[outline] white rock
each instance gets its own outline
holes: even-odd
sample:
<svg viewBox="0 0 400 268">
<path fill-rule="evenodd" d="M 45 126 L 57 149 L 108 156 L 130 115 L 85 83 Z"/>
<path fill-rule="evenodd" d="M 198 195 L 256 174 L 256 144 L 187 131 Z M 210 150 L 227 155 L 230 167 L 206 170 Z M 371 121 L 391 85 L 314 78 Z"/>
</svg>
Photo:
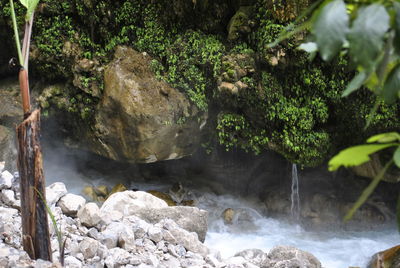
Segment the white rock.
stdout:
<svg viewBox="0 0 400 268">
<path fill-rule="evenodd" d="M 64 260 L 65 266 L 71 268 L 80 268 L 82 267 L 82 263 L 76 258 L 72 256 L 67 256 Z"/>
<path fill-rule="evenodd" d="M 118 241 L 121 233 L 128 232 L 128 230 L 124 230 L 129 228 L 122 223 L 118 222 L 112 222 L 107 226 L 105 230 L 100 233 L 101 239 L 101 243 L 110 249 L 114 248 L 118 245 Z M 133 231 L 131 233 L 133 236 Z"/>
<path fill-rule="evenodd" d="M 100 210 L 105 214 L 109 213 L 113 211 L 118 211 L 126 217 L 131 215 L 135 215 L 135 210 L 139 208 L 155 209 L 164 207 L 168 207 L 166 202 L 148 193 L 140 191 L 126 191 L 122 192 L 118 192 L 111 195 L 103 204 Z"/>
<path fill-rule="evenodd" d="M 10 172 L 6 171 L 0 172 L 1 172 L 0 179 L 0 190 L 3 189 L 10 189 L 12 186 L 14 179 L 14 177 Z M 0 164 L 0 168 L 1 170 L 1 166 Z"/>
<path fill-rule="evenodd" d="M 123 249 L 119 248 L 113 248 L 109 250 L 109 254 L 111 254 L 106 258 L 105 263 L 107 266 L 108 267 L 121 267 L 121 265 L 126 265 L 130 263 L 131 256 L 130 253 Z"/>
<path fill-rule="evenodd" d="M 125 228 L 120 234 L 119 232 L 118 241 L 118 246 L 130 252 L 136 251 L 134 250 L 136 249 L 135 242 L 135 238 L 133 230 L 130 228 Z"/>
<path fill-rule="evenodd" d="M 47 187 L 46 188 L 46 197 L 47 205 L 50 207 L 54 204 L 58 202 L 61 197 L 67 194 L 67 190 L 65 184 L 60 182 L 56 182 Z"/>
<path fill-rule="evenodd" d="M 80 251 L 83 255 L 84 259 L 86 259 L 93 258 L 96 254 L 99 247 L 99 242 L 91 238 L 87 237 L 86 237 L 79 243 L 79 247 Z M 78 259 L 79 258 L 79 254 L 77 254 Z"/>
<path fill-rule="evenodd" d="M 163 233 L 161 228 L 160 227 L 152 226 L 148 229 L 148 235 L 150 239 L 156 243 L 160 242 L 163 238 Z"/>
<path fill-rule="evenodd" d="M 226 262 L 226 263 L 239 266 L 244 264 L 246 262 L 245 258 L 244 258 L 241 256 L 235 256 L 237 257 L 232 257 L 224 261 Z"/>
<path fill-rule="evenodd" d="M 4 161 L 0 161 L 0 173 L 3 172 L 3 171 L 5 167 L 5 162 Z"/>
<path fill-rule="evenodd" d="M 102 220 L 101 220 L 100 224 L 103 225 L 108 225 L 112 222 L 120 222 L 122 219 L 123 221 L 123 215 L 121 212 L 117 211 L 109 211 L 106 213 L 104 213 L 100 211 Z"/>
<path fill-rule="evenodd" d="M 222 263 L 215 257 L 211 254 L 209 254 L 205 259 L 205 261 L 209 264 L 211 264 L 211 266 L 216 267 L 221 267 L 222 265 Z"/>
<path fill-rule="evenodd" d="M 100 210 L 97 204 L 92 202 L 88 202 L 90 203 L 87 203 L 82 207 L 78 210 L 77 215 L 83 225 L 87 227 L 93 227 L 97 225 L 101 220 L 100 214 Z"/>
<path fill-rule="evenodd" d="M 20 207 L 20 200 L 16 200 L 15 196 L 14 191 L 6 189 L 2 189 L 0 194 L 0 198 L 2 201 L 4 203 L 10 206 L 15 207 Z"/>
<path fill-rule="evenodd" d="M 65 215 L 72 216 L 76 216 L 78 210 L 85 205 L 86 201 L 82 196 L 77 195 L 69 193 L 62 197 L 61 197 L 57 204 L 62 210 L 62 211 Z"/>
<path fill-rule="evenodd" d="M 138 219 L 133 224 L 133 229 L 135 236 L 135 238 L 143 238 L 148 231 L 151 226 L 150 224 L 145 221 L 140 219 L 136 217 L 134 217 Z M 130 218 L 132 218 L 131 216 Z"/>
</svg>

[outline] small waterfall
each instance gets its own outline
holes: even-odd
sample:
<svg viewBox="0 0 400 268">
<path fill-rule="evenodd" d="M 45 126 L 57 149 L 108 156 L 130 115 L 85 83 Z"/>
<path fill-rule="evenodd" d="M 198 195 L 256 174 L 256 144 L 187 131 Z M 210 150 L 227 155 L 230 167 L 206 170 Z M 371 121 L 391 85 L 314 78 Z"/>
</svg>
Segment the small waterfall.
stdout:
<svg viewBox="0 0 400 268">
<path fill-rule="evenodd" d="M 300 214 L 300 207 L 299 188 L 299 184 L 298 177 L 297 166 L 298 165 L 294 164 L 292 166 L 292 176 L 291 195 L 291 215 L 294 220 L 299 220 Z"/>
</svg>

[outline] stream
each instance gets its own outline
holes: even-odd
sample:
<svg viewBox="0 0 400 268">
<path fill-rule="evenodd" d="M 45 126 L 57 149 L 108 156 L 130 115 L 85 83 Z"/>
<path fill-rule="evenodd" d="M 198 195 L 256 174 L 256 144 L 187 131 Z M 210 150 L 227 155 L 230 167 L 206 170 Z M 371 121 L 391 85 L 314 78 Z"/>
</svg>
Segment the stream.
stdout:
<svg viewBox="0 0 400 268">
<path fill-rule="evenodd" d="M 378 252 L 399 244 L 400 237 L 396 229 L 392 228 L 382 231 L 314 231 L 306 230 L 297 224 L 290 214 L 286 219 L 275 219 L 263 216 L 265 211 L 259 201 L 248 198 L 241 198 L 227 194 L 218 196 L 204 186 L 189 185 L 189 189 L 198 202 L 197 206 L 209 212 L 209 228 L 205 243 L 208 247 L 220 251 L 222 257 L 227 258 L 244 249 L 257 248 L 267 251 L 278 245 L 291 245 L 311 253 L 317 257 L 325 268 L 345 268 L 350 266 L 365 267 L 371 256 Z M 45 174 L 47 185 L 57 181 L 61 181 L 66 184 L 68 191 L 77 194 L 82 194 L 83 187 L 89 185 L 93 186 L 106 185 L 112 188 L 116 183 L 122 183 L 129 188 L 135 188 L 141 190 L 155 190 L 167 192 L 172 183 L 166 180 L 160 181 L 152 181 L 137 179 L 134 183 L 124 182 L 117 171 L 107 174 L 94 170 L 87 170 L 84 175 L 76 166 L 73 154 L 62 155 L 66 152 L 62 150 L 52 153 L 47 153 L 45 148 L 44 153 Z M 232 224 L 226 225 L 221 216 L 222 212 L 228 208 L 233 208 L 236 213 Z"/>
</svg>

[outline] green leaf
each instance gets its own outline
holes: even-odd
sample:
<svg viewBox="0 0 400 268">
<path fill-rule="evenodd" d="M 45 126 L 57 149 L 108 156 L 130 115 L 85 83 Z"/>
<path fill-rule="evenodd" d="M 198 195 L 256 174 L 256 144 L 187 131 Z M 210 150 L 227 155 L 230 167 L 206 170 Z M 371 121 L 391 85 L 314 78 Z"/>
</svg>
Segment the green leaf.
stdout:
<svg viewBox="0 0 400 268">
<path fill-rule="evenodd" d="M 40 0 L 19 0 L 21 4 L 27 8 L 27 11 L 25 19 L 27 21 L 29 21 L 39 1 Z"/>
<path fill-rule="evenodd" d="M 352 26 L 347 36 L 350 44 L 350 50 L 349 52 L 350 56 L 355 63 L 362 65 L 365 69 L 370 70 L 374 65 L 374 63 L 382 49 L 383 45 L 383 38 L 389 27 L 389 16 L 384 6 L 379 4 L 372 4 L 360 9 L 357 17 L 354 21 Z"/>
<path fill-rule="evenodd" d="M 346 11 L 346 7 L 345 3 L 341 0 L 336 0 L 331 2 L 324 6 L 318 16 L 313 25 L 312 30 L 313 34 L 315 35 L 317 44 L 323 60 L 327 61 L 333 58 L 340 50 L 343 44 L 346 39 L 346 35 L 348 31 L 349 19 L 348 15 Z"/>
<path fill-rule="evenodd" d="M 367 79 L 369 75 L 368 75 L 366 71 L 363 70 L 356 75 L 347 86 L 345 90 L 342 94 L 342 97 L 346 97 L 347 96 L 353 92 L 359 89 Z"/>
<path fill-rule="evenodd" d="M 383 99 L 384 99 L 386 103 L 390 104 L 395 102 L 399 96 L 400 88 L 400 65 L 397 65 L 389 74 L 387 78 L 383 87 L 382 93 Z"/>
<path fill-rule="evenodd" d="M 399 146 L 394 153 L 393 158 L 394 161 L 397 167 L 400 168 L 400 146 Z"/>
<path fill-rule="evenodd" d="M 386 143 L 391 142 L 400 141 L 400 134 L 396 132 L 390 132 L 386 133 L 383 133 L 375 135 L 371 137 L 367 140 L 367 143 L 372 143 L 376 142 L 381 143 Z"/>
<path fill-rule="evenodd" d="M 350 147 L 341 151 L 330 160 L 328 164 L 329 166 L 329 171 L 333 171 L 337 169 L 341 166 L 350 167 L 359 165 L 369 161 L 370 159 L 369 155 L 376 152 L 389 147 L 399 145 L 395 143 L 391 143 L 389 144 L 373 144 L 361 145 Z"/>
</svg>

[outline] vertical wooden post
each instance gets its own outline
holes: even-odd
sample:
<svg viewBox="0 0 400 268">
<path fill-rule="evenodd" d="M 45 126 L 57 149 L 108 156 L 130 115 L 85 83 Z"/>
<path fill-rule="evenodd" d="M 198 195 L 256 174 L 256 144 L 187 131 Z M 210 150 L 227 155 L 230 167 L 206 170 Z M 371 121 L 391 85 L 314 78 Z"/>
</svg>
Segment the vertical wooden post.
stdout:
<svg viewBox="0 0 400 268">
<path fill-rule="evenodd" d="M 32 259 L 41 259 L 51 261 L 52 255 L 48 225 L 48 220 L 45 199 L 45 182 L 43 174 L 42 161 L 42 156 L 40 144 L 40 110 L 35 110 L 17 127 L 18 149 L 18 167 L 20 178 L 21 204 L 22 232 L 22 240 L 24 249 Z M 40 192 L 42 196 L 37 193 Z"/>
</svg>

